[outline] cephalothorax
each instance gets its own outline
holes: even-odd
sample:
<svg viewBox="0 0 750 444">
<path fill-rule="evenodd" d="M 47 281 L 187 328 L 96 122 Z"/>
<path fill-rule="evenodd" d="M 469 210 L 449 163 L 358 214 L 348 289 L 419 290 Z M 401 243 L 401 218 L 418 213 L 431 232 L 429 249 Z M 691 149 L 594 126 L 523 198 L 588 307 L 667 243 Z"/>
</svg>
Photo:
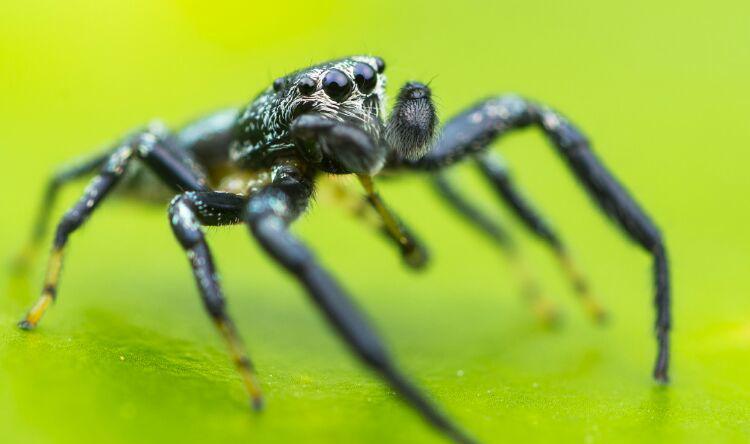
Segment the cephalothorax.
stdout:
<svg viewBox="0 0 750 444">
<path fill-rule="evenodd" d="M 19 269 L 28 267 L 46 230 L 52 205 L 62 184 L 96 172 L 81 198 L 63 217 L 57 226 L 42 295 L 19 325 L 26 329 L 34 328 L 56 296 L 65 247 L 71 235 L 114 189 L 144 199 L 173 197 L 168 209 L 171 226 L 193 269 L 205 307 L 227 343 L 256 409 L 263 404 L 255 373 L 228 312 L 202 227 L 244 223 L 265 251 L 303 285 L 315 303 L 354 352 L 433 425 L 457 442 L 472 442 L 399 371 L 380 339 L 343 289 L 287 227 L 307 208 L 318 179 L 325 174 L 355 174 L 365 189 L 365 197 L 352 198 L 347 190 L 337 189 L 334 196 L 347 201 L 358 216 L 370 210 L 382 232 L 399 247 L 406 264 L 417 269 L 428 261 L 425 248 L 377 195 L 372 177 L 383 171 L 394 173 L 417 171 L 428 173 L 441 197 L 505 252 L 513 265 L 519 265 L 519 249 L 500 225 L 465 198 L 445 174 L 448 168 L 467 159 L 475 164 L 494 190 L 530 230 L 549 246 L 570 278 L 581 301 L 595 319 L 604 320 L 604 312 L 594 299 L 559 236 L 517 189 L 503 160 L 486 149 L 505 133 L 535 124 L 543 131 L 600 209 L 631 238 L 654 256 L 658 351 L 653 377 L 666 382 L 669 356 L 670 303 L 666 249 L 658 229 L 591 151 L 584 135 L 555 110 L 512 94 L 484 99 L 447 122 L 437 136 L 437 115 L 428 86 L 414 81 L 403 86 L 387 119 L 385 115 L 385 64 L 379 57 L 356 56 L 319 64 L 279 78 L 244 108 L 220 111 L 172 133 L 157 122 L 127 135 L 105 152 L 55 174 L 49 183 L 32 239 L 18 260 Z M 542 316 L 550 317 L 552 313 L 535 283 L 523 273 L 523 293 Z"/>
</svg>

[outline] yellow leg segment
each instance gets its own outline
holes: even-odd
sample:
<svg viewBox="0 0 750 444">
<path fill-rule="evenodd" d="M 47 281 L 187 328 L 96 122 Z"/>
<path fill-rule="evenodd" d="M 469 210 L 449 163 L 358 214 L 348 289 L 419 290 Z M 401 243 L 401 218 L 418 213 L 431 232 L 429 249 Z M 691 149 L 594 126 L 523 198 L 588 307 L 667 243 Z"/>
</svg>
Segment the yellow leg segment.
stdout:
<svg viewBox="0 0 750 444">
<path fill-rule="evenodd" d="M 369 202 L 381 218 L 384 227 L 389 236 L 398 243 L 404 255 L 404 259 L 411 265 L 417 267 L 423 265 L 427 259 L 426 253 L 404 229 L 401 224 L 391 211 L 386 206 L 377 192 L 371 176 L 367 175 L 357 175 L 359 180 L 366 192 Z"/>
<path fill-rule="evenodd" d="M 228 319 L 216 319 L 215 323 L 225 340 L 227 344 L 234 363 L 241 377 L 246 390 L 251 399 L 251 404 L 254 410 L 258 411 L 262 410 L 264 402 L 259 382 L 251 361 L 246 354 L 244 346 L 239 336 L 233 323 Z"/>
<path fill-rule="evenodd" d="M 54 302 L 58 283 L 62 266 L 63 250 L 55 248 L 51 252 L 44 284 L 41 296 L 27 314 L 24 319 L 19 322 L 19 327 L 29 330 L 35 328 L 38 323 L 50 305 Z"/>
<path fill-rule="evenodd" d="M 570 255 L 564 250 L 557 251 L 557 258 L 560 265 L 564 272 L 573 284 L 577 296 L 587 313 L 595 322 L 600 323 L 606 322 L 608 316 L 606 311 L 590 290 L 589 286 Z"/>
<path fill-rule="evenodd" d="M 509 264 L 521 285 L 521 294 L 528 303 L 531 308 L 533 313 L 542 325 L 549 327 L 555 327 L 560 324 L 562 317 L 558 308 L 551 300 L 544 296 L 543 291 L 532 277 L 522 256 L 516 251 L 507 251 L 506 255 Z"/>
</svg>

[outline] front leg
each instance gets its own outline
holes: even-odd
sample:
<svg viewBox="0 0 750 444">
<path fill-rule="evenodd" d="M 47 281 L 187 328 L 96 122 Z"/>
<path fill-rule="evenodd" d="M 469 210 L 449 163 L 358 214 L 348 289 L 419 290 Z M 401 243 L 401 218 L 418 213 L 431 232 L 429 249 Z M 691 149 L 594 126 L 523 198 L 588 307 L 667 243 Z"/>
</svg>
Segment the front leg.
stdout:
<svg viewBox="0 0 750 444">
<path fill-rule="evenodd" d="M 372 177 L 367 175 L 358 175 L 359 180 L 365 190 L 368 203 L 377 213 L 381 221 L 384 232 L 399 248 L 403 258 L 410 267 L 417 268 L 421 268 L 425 266 L 429 259 L 428 251 L 422 244 L 412 233 L 396 214 L 386 206 L 376 189 Z"/>
<path fill-rule="evenodd" d="M 386 218 L 373 206 L 373 199 L 367 195 L 363 196 L 344 183 L 331 180 L 319 187 L 318 194 L 318 199 L 324 199 L 345 209 L 356 219 L 376 230 L 387 240 L 398 249 L 406 265 L 414 269 L 421 270 L 429 263 L 429 251 L 405 224 L 401 218 L 396 215 L 381 202 L 382 207 L 386 213 Z"/>
<path fill-rule="evenodd" d="M 279 167 L 275 171 L 272 183 L 250 198 L 244 216 L 253 235 L 268 254 L 272 257 L 303 285 L 314 302 L 321 310 L 331 324 L 361 360 L 386 380 L 390 385 L 397 392 L 431 424 L 456 442 L 467 443 L 474 442 L 439 410 L 398 370 L 385 346 L 356 305 L 348 298 L 345 292 L 332 276 L 320 265 L 308 248 L 289 232 L 288 225 L 304 210 L 313 191 L 312 180 L 293 167 Z"/>
<path fill-rule="evenodd" d="M 306 157 L 326 171 L 336 173 L 356 173 L 365 190 L 368 203 L 376 212 L 381 220 L 384 233 L 398 246 L 406 263 L 411 267 L 420 268 L 425 265 L 428 259 L 427 252 L 418 240 L 391 210 L 384 203 L 375 188 L 372 176 L 380 170 L 386 161 L 389 149 L 393 149 L 406 152 L 417 149 L 427 142 L 426 133 L 431 137 L 433 127 L 426 130 L 411 127 L 406 123 L 414 108 L 424 100 L 422 90 L 414 84 L 407 84 L 402 90 L 400 99 L 389 122 L 401 122 L 390 124 L 386 129 L 387 141 L 383 140 L 377 141 L 361 128 L 314 114 L 302 115 L 292 123 L 291 133 L 301 146 Z M 395 147 L 391 148 L 390 143 L 397 143 Z"/>
</svg>

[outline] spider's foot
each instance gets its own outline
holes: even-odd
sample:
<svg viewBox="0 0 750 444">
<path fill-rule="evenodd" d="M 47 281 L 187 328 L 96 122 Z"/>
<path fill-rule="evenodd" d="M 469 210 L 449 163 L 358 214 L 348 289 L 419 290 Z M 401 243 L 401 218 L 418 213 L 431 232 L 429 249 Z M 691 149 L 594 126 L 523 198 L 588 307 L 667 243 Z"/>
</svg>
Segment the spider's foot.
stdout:
<svg viewBox="0 0 750 444">
<path fill-rule="evenodd" d="M 20 329 L 28 331 L 35 329 L 36 325 L 30 323 L 27 319 L 23 319 L 17 323 L 17 325 Z"/>
<path fill-rule="evenodd" d="M 539 323 L 544 327 L 549 329 L 553 329 L 558 327 L 562 324 L 563 318 L 562 312 L 560 310 L 555 304 L 548 300 L 543 298 L 537 298 L 532 304 L 532 310 Z"/>
<path fill-rule="evenodd" d="M 669 378 L 666 372 L 667 371 L 658 371 L 658 370 L 654 372 L 653 376 L 656 382 L 660 385 L 668 385 L 669 383 Z"/>
<path fill-rule="evenodd" d="M 580 282 L 576 285 L 576 292 L 583 308 L 591 320 L 598 325 L 605 325 L 609 319 L 609 313 L 590 292 L 587 286 L 584 283 Z"/>
<path fill-rule="evenodd" d="M 260 412 L 264 409 L 265 405 L 265 403 L 264 398 L 262 396 L 255 398 L 251 398 L 251 408 L 256 412 Z"/>
<path fill-rule="evenodd" d="M 667 365 L 662 361 L 662 357 L 661 352 L 656 365 L 653 373 L 653 377 L 659 385 L 669 385 L 669 378 Z"/>
<path fill-rule="evenodd" d="M 559 327 L 562 323 L 563 316 L 561 311 L 557 305 L 548 298 L 545 295 L 536 283 L 527 277 L 528 275 L 522 273 L 522 282 L 521 293 L 523 297 L 529 305 L 533 314 L 540 324 L 546 328 L 550 329 Z"/>
<path fill-rule="evenodd" d="M 551 329 L 556 329 L 563 325 L 563 316 L 560 310 L 559 311 L 556 307 L 552 307 L 537 314 L 538 319 L 544 328 Z"/>
<path fill-rule="evenodd" d="M 586 291 L 584 292 L 578 292 L 578 298 L 588 318 L 594 323 L 600 326 L 606 325 L 608 322 L 610 317 L 608 311 L 593 297 Z"/>
<path fill-rule="evenodd" d="M 593 322 L 599 325 L 605 325 L 609 320 L 609 314 L 605 308 L 598 303 L 596 299 L 586 294 L 586 298 L 584 295 L 581 295 L 581 301 L 588 316 Z"/>
<path fill-rule="evenodd" d="M 230 354 L 241 377 L 244 386 L 250 398 L 250 404 L 253 410 L 258 411 L 262 410 L 264 403 L 259 381 L 253 365 L 249 358 L 246 354 L 238 333 L 233 323 L 229 318 L 224 317 L 220 317 L 215 320 L 217 327 L 224 337 L 229 347 Z"/>
<path fill-rule="evenodd" d="M 239 363 L 238 366 L 244 385 L 250 397 L 250 403 L 251 407 L 255 412 L 259 412 L 263 410 L 265 403 L 257 376 L 250 365 L 249 366 L 244 363 Z"/>
<path fill-rule="evenodd" d="M 45 289 L 42 295 L 35 304 L 29 311 L 25 317 L 18 324 L 19 328 L 26 330 L 33 330 L 36 326 L 48 308 L 54 300 L 54 293 L 52 289 Z"/>
<path fill-rule="evenodd" d="M 429 255 L 426 249 L 418 245 L 410 244 L 409 247 L 404 247 L 403 254 L 403 258 L 405 262 L 410 268 L 415 269 L 420 269 L 424 268 L 427 263 L 429 259 Z"/>
<path fill-rule="evenodd" d="M 669 326 L 665 327 L 657 327 L 658 351 L 657 359 L 653 374 L 654 379 L 661 385 L 665 385 L 669 383 L 668 366 L 669 368 L 669 338 L 668 334 Z"/>
<path fill-rule="evenodd" d="M 601 325 L 605 324 L 609 317 L 607 312 L 597 298 L 593 295 L 587 282 L 570 256 L 563 251 L 558 254 L 558 258 L 563 269 L 568 276 L 574 288 L 576 294 L 588 315 L 594 322 Z"/>
</svg>

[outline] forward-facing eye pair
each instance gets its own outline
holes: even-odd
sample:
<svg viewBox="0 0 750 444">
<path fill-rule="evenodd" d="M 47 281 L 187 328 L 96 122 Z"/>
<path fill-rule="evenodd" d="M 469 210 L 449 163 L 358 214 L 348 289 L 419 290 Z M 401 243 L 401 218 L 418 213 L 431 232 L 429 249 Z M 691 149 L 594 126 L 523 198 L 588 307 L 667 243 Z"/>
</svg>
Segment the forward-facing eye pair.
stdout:
<svg viewBox="0 0 750 444">
<path fill-rule="evenodd" d="M 364 94 L 368 94 L 372 92 L 377 84 L 377 73 L 369 64 L 363 63 L 359 63 L 353 68 L 354 81 L 344 72 L 335 68 L 328 71 L 325 75 L 322 81 L 323 91 L 332 99 L 338 102 L 344 101 L 350 94 L 355 84 L 360 92 Z M 317 90 L 317 84 L 311 77 L 304 77 L 296 82 L 300 93 L 304 95 L 311 95 Z"/>
</svg>

